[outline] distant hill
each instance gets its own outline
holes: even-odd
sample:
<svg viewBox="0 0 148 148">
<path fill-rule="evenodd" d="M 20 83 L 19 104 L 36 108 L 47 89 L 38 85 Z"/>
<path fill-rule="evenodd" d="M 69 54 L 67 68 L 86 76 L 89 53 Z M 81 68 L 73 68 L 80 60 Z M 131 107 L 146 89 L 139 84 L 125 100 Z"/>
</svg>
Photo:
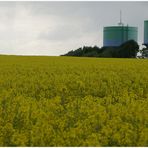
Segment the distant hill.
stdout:
<svg viewBox="0 0 148 148">
<path fill-rule="evenodd" d="M 139 49 L 139 47 L 138 43 L 133 40 L 130 40 L 126 42 L 119 46 L 115 47 L 104 47 L 100 48 L 96 46 L 92 47 L 90 47 L 84 46 L 83 48 L 79 48 L 75 50 L 72 50 L 64 55 L 61 56 L 70 56 L 87 57 L 104 57 L 113 58 L 111 57 L 116 58 L 131 58 L 136 57 L 136 55 Z"/>
</svg>

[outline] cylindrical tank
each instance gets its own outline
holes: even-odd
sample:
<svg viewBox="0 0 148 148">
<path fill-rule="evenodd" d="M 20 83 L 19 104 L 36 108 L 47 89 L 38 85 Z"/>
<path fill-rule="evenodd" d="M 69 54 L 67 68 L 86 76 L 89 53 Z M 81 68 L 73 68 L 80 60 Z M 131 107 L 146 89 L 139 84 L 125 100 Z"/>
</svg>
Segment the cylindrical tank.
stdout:
<svg viewBox="0 0 148 148">
<path fill-rule="evenodd" d="M 144 23 L 144 44 L 147 45 L 148 45 L 148 20 L 145 20 Z"/>
<path fill-rule="evenodd" d="M 119 46 L 123 43 L 129 40 L 133 40 L 137 41 L 138 29 L 137 27 L 121 26 L 112 26 L 108 27 L 104 27 L 103 40 L 103 46 Z"/>
</svg>

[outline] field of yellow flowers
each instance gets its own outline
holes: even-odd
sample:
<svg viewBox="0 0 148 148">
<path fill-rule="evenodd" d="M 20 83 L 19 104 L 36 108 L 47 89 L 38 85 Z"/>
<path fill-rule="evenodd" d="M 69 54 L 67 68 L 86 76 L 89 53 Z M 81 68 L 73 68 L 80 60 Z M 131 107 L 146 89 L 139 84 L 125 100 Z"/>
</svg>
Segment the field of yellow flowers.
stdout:
<svg viewBox="0 0 148 148">
<path fill-rule="evenodd" d="M 148 60 L 136 59 L 120 59 L 88 58 L 58 57 L 4 56 L 0 56 L 0 146 L 148 146 Z"/>
</svg>

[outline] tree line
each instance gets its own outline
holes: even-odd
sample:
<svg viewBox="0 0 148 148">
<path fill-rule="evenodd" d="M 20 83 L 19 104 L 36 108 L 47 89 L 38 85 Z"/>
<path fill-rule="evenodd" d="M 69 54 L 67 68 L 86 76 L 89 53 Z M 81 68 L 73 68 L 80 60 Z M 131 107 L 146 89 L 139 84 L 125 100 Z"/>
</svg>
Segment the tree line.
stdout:
<svg viewBox="0 0 148 148">
<path fill-rule="evenodd" d="M 75 50 L 72 50 L 67 53 L 61 56 L 70 56 L 87 57 L 99 57 L 116 58 L 132 58 L 136 57 L 137 52 L 139 51 L 139 47 L 138 43 L 133 40 L 130 40 L 124 43 L 119 46 L 109 47 L 102 47 L 100 48 L 96 46 L 92 47 L 91 46 L 87 47 L 89 46 L 84 46 L 79 48 Z"/>
</svg>

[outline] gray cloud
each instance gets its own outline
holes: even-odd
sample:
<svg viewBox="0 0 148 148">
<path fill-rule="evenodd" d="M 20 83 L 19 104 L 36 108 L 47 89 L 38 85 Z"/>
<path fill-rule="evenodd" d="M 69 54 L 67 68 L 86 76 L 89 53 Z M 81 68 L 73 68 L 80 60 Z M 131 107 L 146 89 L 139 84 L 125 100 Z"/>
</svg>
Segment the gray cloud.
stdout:
<svg viewBox="0 0 148 148">
<path fill-rule="evenodd" d="M 19 1 L 15 2 L 2 2 L 1 0 L 0 5 L 0 53 L 13 54 L 20 54 L 53 55 L 58 55 L 63 54 L 68 51 L 74 49 L 78 48 L 84 45 L 93 45 L 102 46 L 103 32 L 103 26 L 117 25 L 119 21 L 119 11 L 122 10 L 123 16 L 123 21 L 125 25 L 137 26 L 139 31 L 139 44 L 143 43 L 143 21 L 148 18 L 147 14 L 148 2 L 97 2 L 58 2 L 47 1 L 43 2 L 34 2 L 36 1 L 28 2 Z"/>
</svg>

